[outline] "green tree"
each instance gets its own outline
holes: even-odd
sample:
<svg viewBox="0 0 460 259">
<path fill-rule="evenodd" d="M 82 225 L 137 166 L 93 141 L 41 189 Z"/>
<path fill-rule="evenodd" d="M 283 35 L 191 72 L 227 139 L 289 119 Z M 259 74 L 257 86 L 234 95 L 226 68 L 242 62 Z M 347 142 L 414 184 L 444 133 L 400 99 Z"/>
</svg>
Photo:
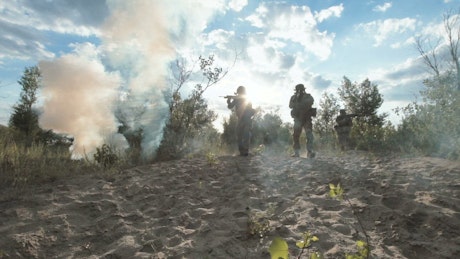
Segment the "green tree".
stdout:
<svg viewBox="0 0 460 259">
<path fill-rule="evenodd" d="M 196 152 L 205 146 L 203 141 L 200 146 L 198 139 L 204 136 L 216 136 L 212 124 L 217 117 L 216 113 L 208 109 L 207 101 L 203 97 L 203 93 L 210 87 L 214 85 L 228 73 L 221 68 L 214 66 L 214 55 L 207 58 L 199 57 L 199 64 L 202 77 L 201 83 L 197 83 L 191 93 L 185 98 L 182 97 L 181 90 L 190 79 L 193 74 L 193 69 L 188 69 L 186 63 L 178 60 L 175 64 L 177 66 L 173 68 L 173 78 L 169 95 L 172 99 L 169 101 L 170 107 L 170 117 L 164 129 L 164 133 L 163 138 L 157 152 L 157 160 L 167 160 L 179 158 L 191 153 Z"/>
<path fill-rule="evenodd" d="M 41 74 L 37 66 L 33 66 L 25 68 L 23 75 L 18 82 L 22 87 L 18 103 L 13 106 L 13 112 L 9 120 L 9 126 L 17 131 L 24 137 L 26 146 L 30 146 L 40 132 L 40 128 L 38 122 L 38 112 L 33 108 L 37 100 L 37 92 L 39 88 L 41 79 Z"/>
<path fill-rule="evenodd" d="M 416 151 L 425 155 L 438 156 L 455 160 L 460 158 L 460 125 L 460 92 L 457 88 L 455 73 L 446 72 L 432 78 L 424 81 L 425 89 L 421 93 L 424 98 L 424 102 L 420 104 L 415 102 L 396 110 L 399 115 L 400 112 L 404 116 L 402 122 L 397 131 L 397 136 L 404 145 L 400 147 L 405 151 Z"/>
<path fill-rule="evenodd" d="M 366 79 L 361 83 L 353 83 L 346 77 L 344 77 L 341 87 L 339 89 L 339 95 L 344 103 L 347 110 L 350 113 L 358 114 L 359 116 L 354 119 L 354 123 L 351 134 L 352 140 L 356 142 L 357 148 L 367 150 L 374 150 L 381 149 L 384 139 L 384 135 L 383 126 L 388 115 L 385 113 L 379 115 L 378 110 L 383 103 L 383 97 L 379 92 L 376 84 L 372 84 L 370 80 Z"/>
<path fill-rule="evenodd" d="M 405 107 L 396 109 L 396 112 L 403 115 L 402 123 L 398 128 L 396 135 L 397 140 L 405 140 L 400 142 L 401 149 L 405 151 L 416 151 L 426 155 L 438 156 L 453 159 L 460 159 L 460 58 L 459 54 L 460 32 L 460 10 L 455 14 L 452 11 L 445 13 L 443 22 L 444 28 L 444 33 L 438 38 L 431 36 L 423 38 L 418 36 L 416 43 L 416 47 L 426 66 L 433 76 L 423 81 L 425 88 L 420 92 L 423 99 L 421 103 L 413 102 Z M 435 40 L 436 44 L 432 44 Z"/>
<path fill-rule="evenodd" d="M 318 136 L 317 144 L 327 147 L 333 147 L 335 143 L 335 134 L 334 130 L 335 120 L 340 108 L 338 103 L 338 99 L 332 94 L 324 93 L 319 103 L 319 107 L 316 118 L 314 120 L 314 131 Z"/>
<path fill-rule="evenodd" d="M 230 115 L 227 119 L 224 119 L 223 126 L 223 131 L 221 135 L 222 144 L 231 149 L 232 146 L 236 143 L 237 143 L 236 131 L 236 127 L 238 119 L 236 113 L 232 111 Z"/>
</svg>

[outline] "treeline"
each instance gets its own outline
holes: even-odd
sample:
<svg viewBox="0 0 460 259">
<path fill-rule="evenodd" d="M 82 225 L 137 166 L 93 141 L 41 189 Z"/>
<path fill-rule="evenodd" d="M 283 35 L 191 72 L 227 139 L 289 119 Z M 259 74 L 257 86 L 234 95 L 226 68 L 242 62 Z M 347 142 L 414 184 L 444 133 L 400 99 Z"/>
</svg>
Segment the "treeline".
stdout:
<svg viewBox="0 0 460 259">
<path fill-rule="evenodd" d="M 376 85 L 367 79 L 359 83 L 345 77 L 336 93 L 326 93 L 316 102 L 318 111 L 314 120 L 315 150 L 337 150 L 336 137 L 334 130 L 335 120 L 340 108 L 345 108 L 347 112 L 356 114 L 351 134 L 351 139 L 354 149 L 372 152 L 399 152 L 404 154 L 434 156 L 455 160 L 460 159 L 460 69 L 458 47 L 460 40 L 458 16 L 446 15 L 444 21 L 447 44 L 440 46 L 433 46 L 428 39 L 417 38 L 417 47 L 427 67 L 433 74 L 423 82 L 422 100 L 397 109 L 395 113 L 402 117 L 400 125 L 392 125 L 388 118 L 388 114 L 377 112 L 385 100 Z M 104 170 L 115 167 L 136 165 L 141 163 L 176 159 L 197 155 L 233 153 L 236 146 L 235 132 L 236 118 L 233 113 L 223 122 L 223 132 L 218 132 L 213 126 L 218 114 L 210 109 L 203 95 L 209 88 L 214 86 L 229 72 L 215 65 L 213 56 L 197 58 L 196 64 L 189 65 L 183 60 L 177 60 L 171 68 L 170 87 L 164 94 L 165 101 L 169 104 L 169 113 L 157 151 L 147 156 L 141 152 L 145 128 L 132 128 L 132 119 L 121 109 L 116 110 L 116 117 L 120 125 L 119 133 L 124 135 L 129 145 L 127 150 L 118 150 L 108 143 L 98 148 L 94 154 L 89 154 L 82 160 Z M 19 101 L 13 107 L 8 126 L 0 128 L 0 168 L 3 176 L 9 175 L 7 182 L 23 180 L 27 182 L 31 175 L 38 176 L 45 170 L 50 170 L 49 166 L 65 160 L 69 162 L 62 163 L 62 169 L 68 169 L 68 164 L 75 164 L 69 149 L 73 140 L 50 130 L 41 129 L 38 122 L 39 112 L 36 108 L 37 96 L 41 82 L 41 75 L 37 66 L 25 68 L 23 75 L 18 82 L 22 87 Z M 292 126 L 290 122 L 284 122 L 276 110 L 264 111 L 259 108 L 254 120 L 252 135 L 253 153 L 265 152 L 290 153 L 292 144 Z M 140 117 L 146 112 L 145 107 L 134 107 L 129 116 Z M 191 91 L 184 95 L 183 89 L 194 83 Z M 193 67 L 199 67 L 196 72 Z"/>
</svg>

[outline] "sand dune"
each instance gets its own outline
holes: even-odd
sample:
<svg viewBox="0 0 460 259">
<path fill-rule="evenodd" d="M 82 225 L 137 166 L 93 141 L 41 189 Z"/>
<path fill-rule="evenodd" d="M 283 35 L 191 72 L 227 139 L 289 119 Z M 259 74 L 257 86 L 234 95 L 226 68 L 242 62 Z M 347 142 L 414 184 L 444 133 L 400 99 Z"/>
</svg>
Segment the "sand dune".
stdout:
<svg viewBox="0 0 460 259">
<path fill-rule="evenodd" d="M 204 158 L 186 159 L 137 167 L 109 177 L 93 176 L 80 176 L 43 185 L 26 194 L 11 198 L 6 188 L 0 192 L 0 258 L 271 258 L 268 249 L 272 240 L 279 236 L 288 242 L 291 258 L 296 258 L 300 251 L 295 245 L 308 230 L 319 238 L 306 252 L 318 251 L 328 258 L 344 258 L 345 253 L 354 253 L 356 240 L 365 238 L 350 207 L 346 202 L 330 198 L 328 184 L 340 182 L 370 238 L 371 258 L 460 258 L 460 163 L 434 158 L 375 157 L 358 151 L 337 156 L 320 154 L 315 160 L 269 155 L 245 157 L 228 156 L 218 157 L 216 164 Z"/>
</svg>

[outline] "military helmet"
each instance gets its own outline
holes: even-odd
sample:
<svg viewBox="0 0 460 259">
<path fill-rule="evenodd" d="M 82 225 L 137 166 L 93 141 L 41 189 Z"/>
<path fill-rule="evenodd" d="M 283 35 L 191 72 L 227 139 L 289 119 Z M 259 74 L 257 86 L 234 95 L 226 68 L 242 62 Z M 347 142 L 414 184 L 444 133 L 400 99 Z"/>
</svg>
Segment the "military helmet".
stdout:
<svg viewBox="0 0 460 259">
<path fill-rule="evenodd" d="M 295 91 L 298 91 L 305 90 L 305 88 L 303 84 L 297 84 L 295 87 Z"/>
<path fill-rule="evenodd" d="M 245 94 L 246 92 L 246 90 L 244 86 L 240 86 L 237 88 L 237 92 L 235 93 L 240 94 Z"/>
</svg>

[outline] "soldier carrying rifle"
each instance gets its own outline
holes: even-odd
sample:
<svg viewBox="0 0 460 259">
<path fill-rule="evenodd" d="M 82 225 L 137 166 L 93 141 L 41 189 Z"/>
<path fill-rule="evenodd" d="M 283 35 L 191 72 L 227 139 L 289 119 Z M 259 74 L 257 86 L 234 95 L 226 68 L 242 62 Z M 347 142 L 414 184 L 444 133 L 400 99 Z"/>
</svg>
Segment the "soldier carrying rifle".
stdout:
<svg viewBox="0 0 460 259">
<path fill-rule="evenodd" d="M 303 130 L 305 131 L 307 143 L 306 142 L 307 156 L 309 158 L 315 158 L 315 153 L 313 150 L 313 142 L 312 117 L 316 117 L 316 108 L 313 108 L 314 98 L 310 94 L 305 92 L 305 86 L 302 84 L 297 84 L 295 87 L 295 94 L 291 96 L 289 103 L 289 107 L 291 110 L 291 116 L 294 120 L 293 135 L 293 140 L 294 144 L 293 146 L 294 152 L 293 157 L 299 157 L 299 153 L 301 148 L 300 143 L 300 136 Z"/>
<path fill-rule="evenodd" d="M 352 118 L 357 116 L 357 114 L 347 114 L 345 109 L 341 109 L 340 112 L 339 116 L 337 116 L 336 121 L 337 124 L 334 127 L 335 131 L 336 131 L 339 144 L 341 150 L 343 151 L 350 148 L 350 134 L 353 123 Z"/>
<path fill-rule="evenodd" d="M 247 100 L 246 95 L 246 90 L 244 86 L 239 86 L 237 89 L 236 95 L 228 95 L 223 97 L 227 99 L 227 107 L 232 110 L 234 110 L 238 119 L 236 132 L 237 136 L 238 145 L 240 156 L 249 156 L 249 150 L 251 134 L 252 124 L 252 118 L 255 113 L 255 109 L 252 108 L 252 104 Z"/>
</svg>

